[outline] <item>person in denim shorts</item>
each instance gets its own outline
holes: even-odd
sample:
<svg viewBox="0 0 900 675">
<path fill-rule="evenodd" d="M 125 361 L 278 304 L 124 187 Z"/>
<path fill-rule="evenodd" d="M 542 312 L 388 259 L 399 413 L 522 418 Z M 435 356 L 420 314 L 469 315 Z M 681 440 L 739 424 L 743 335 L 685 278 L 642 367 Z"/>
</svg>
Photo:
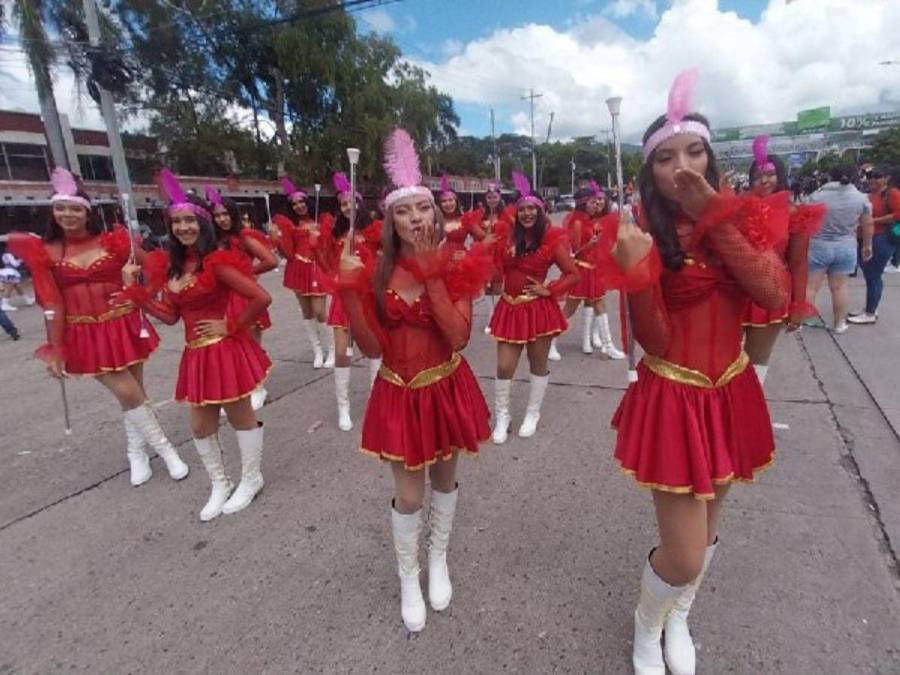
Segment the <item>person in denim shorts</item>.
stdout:
<svg viewBox="0 0 900 675">
<path fill-rule="evenodd" d="M 848 326 L 847 321 L 848 305 L 847 278 L 855 270 L 857 261 L 857 228 L 862 232 L 862 259 L 869 260 L 872 256 L 873 223 L 871 202 L 851 182 L 855 169 L 851 164 L 838 166 L 830 172 L 831 180 L 812 195 L 811 201 L 825 204 L 828 208 L 826 219 L 820 231 L 811 238 L 809 248 L 809 264 L 808 301 L 813 303 L 826 276 L 832 296 L 833 316 L 833 330 L 837 333 L 845 332 Z"/>
</svg>

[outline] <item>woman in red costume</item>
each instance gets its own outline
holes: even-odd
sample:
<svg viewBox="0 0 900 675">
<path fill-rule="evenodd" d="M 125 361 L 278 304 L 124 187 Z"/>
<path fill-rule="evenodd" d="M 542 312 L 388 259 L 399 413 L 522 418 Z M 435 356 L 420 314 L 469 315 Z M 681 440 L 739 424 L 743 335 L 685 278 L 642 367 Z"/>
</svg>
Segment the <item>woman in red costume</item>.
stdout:
<svg viewBox="0 0 900 675">
<path fill-rule="evenodd" d="M 633 331 L 645 354 L 638 368 L 639 380 L 629 387 L 612 421 L 618 432 L 615 459 L 641 485 L 652 489 L 660 540 L 644 565 L 640 597 L 634 616 L 633 666 L 637 674 L 664 674 L 666 665 L 676 675 L 695 672 L 695 653 L 686 618 L 716 546 L 719 517 L 730 482 L 750 479 L 774 459 L 774 441 L 763 391 L 742 347 L 741 316 L 748 297 L 771 311 L 787 304 L 788 274 L 780 257 L 773 249 L 788 208 L 786 195 L 781 206 L 758 199 L 717 195 L 719 180 L 707 119 L 692 111 L 692 94 L 699 71 L 690 70 L 678 75 L 669 96 L 668 112 L 649 127 L 643 138 L 644 164 L 640 174 L 643 230 L 629 219 L 621 221 L 614 256 L 624 274 Z M 665 653 L 660 645 L 665 629 Z"/>
<path fill-rule="evenodd" d="M 816 311 L 806 300 L 809 263 L 808 254 L 810 237 L 818 231 L 827 212 L 826 206 L 818 204 L 797 204 L 791 206 L 786 235 L 778 244 L 777 249 L 787 264 L 791 278 L 790 301 L 775 311 L 767 310 L 751 300 L 747 304 L 743 319 L 745 338 L 744 348 L 747 353 L 761 383 L 765 383 L 770 357 L 783 325 L 790 332 L 798 329 L 803 319 L 815 315 Z M 753 143 L 754 160 L 749 171 L 752 194 L 765 199 L 784 200 L 780 193 L 788 190 L 785 166 L 777 156 L 768 154 L 768 136 L 763 135 L 756 138 Z"/>
<path fill-rule="evenodd" d="M 311 215 L 308 195 L 297 187 L 287 178 L 282 178 L 282 185 L 293 214 L 291 218 L 279 214 L 273 217 L 273 234 L 280 249 L 287 261 L 284 273 L 283 285 L 295 292 L 302 314 L 304 328 L 313 350 L 313 368 L 334 367 L 334 343 L 330 343 L 327 358 L 323 352 L 319 330 L 326 331 L 326 308 L 327 294 L 320 284 L 320 277 L 315 255 L 315 245 L 321 228 L 330 226 L 331 214 L 323 214 L 316 219 Z"/>
<path fill-rule="evenodd" d="M 517 211 L 514 227 L 509 237 L 496 243 L 495 252 L 498 268 L 502 270 L 504 293 L 493 313 L 490 323 L 491 334 L 497 342 L 497 376 L 495 382 L 495 425 L 492 441 L 499 444 L 506 442 L 511 419 L 509 408 L 511 384 L 523 347 L 526 347 L 530 370 L 530 391 L 526 414 L 517 434 L 523 438 L 533 436 L 537 429 L 542 403 L 549 379 L 548 355 L 552 338 L 566 331 L 567 323 L 557 301 L 578 283 L 579 273 L 570 252 L 568 239 L 564 230 L 550 225 L 541 200 L 531 193 L 527 178 L 515 171 L 513 175 L 520 196 L 516 205 Z M 545 283 L 548 272 L 555 263 L 562 275 L 552 283 Z"/>
<path fill-rule="evenodd" d="M 441 180 L 441 191 L 439 195 L 438 202 L 444 221 L 444 246 L 451 248 L 455 251 L 465 251 L 467 239 L 472 235 L 471 224 L 480 221 L 476 211 L 471 211 L 463 215 L 458 196 L 451 188 L 448 177 L 444 175 Z"/>
<path fill-rule="evenodd" d="M 350 413 L 349 386 L 351 369 L 352 349 L 350 325 L 340 294 L 333 294 L 327 324 L 333 328 L 335 352 L 334 370 L 339 430 L 352 431 L 353 425 Z M 337 193 L 340 212 L 333 224 L 323 224 L 321 236 L 315 244 L 317 259 L 325 274 L 334 280 L 338 273 L 340 261 L 350 229 L 350 221 L 353 196 L 349 182 L 342 173 L 336 173 L 333 179 Z M 375 257 L 380 248 L 382 225 L 381 221 L 370 221 L 359 194 L 356 194 L 356 221 L 353 234 L 354 240 L 352 244 L 355 251 L 364 257 Z M 380 363 L 379 359 L 370 359 L 369 366 L 372 381 L 377 373 Z"/>
<path fill-rule="evenodd" d="M 576 209 L 565 218 L 564 226 L 568 232 L 576 264 L 579 268 L 580 276 L 578 284 L 568 295 L 563 310 L 567 319 L 572 317 L 579 305 L 583 304 L 582 352 L 591 355 L 595 346 L 605 358 L 619 360 L 625 358 L 625 354 L 614 346 L 605 304 L 605 294 L 607 290 L 602 274 L 596 270 L 596 249 L 600 247 L 608 251 L 614 246 L 618 225 L 618 215 L 610 212 L 609 202 L 605 192 L 592 180 L 591 187 L 581 189 L 575 193 Z"/>
<path fill-rule="evenodd" d="M 249 395 L 266 379 L 272 363 L 250 332 L 272 300 L 254 279 L 251 264 L 245 254 L 219 248 L 209 207 L 201 198 L 184 194 L 174 176 L 165 168 L 161 174 L 161 183 L 170 202 L 166 213 L 171 235 L 169 260 L 162 251 L 150 254 L 143 267 L 149 288 L 135 285 L 138 266 L 127 266 L 123 274 L 127 288 L 123 294 L 169 325 L 174 325 L 180 318 L 184 323 L 186 345 L 181 359 L 174 399 L 190 405 L 190 421 L 195 445 L 211 480 L 211 495 L 199 515 L 204 522 L 223 514 L 235 513 L 247 507 L 265 484 L 260 469 L 263 445 L 263 429 L 252 408 Z M 230 424 L 235 430 L 240 451 L 242 470 L 240 483 L 235 490 L 225 471 L 218 433 L 220 407 L 224 409 Z M 238 292 L 247 302 L 238 317 L 229 315 L 230 295 Z M 162 291 L 161 299 L 154 299 L 160 287 Z"/>
<path fill-rule="evenodd" d="M 132 303 L 110 304 L 122 289 L 122 270 L 132 255 L 132 242 L 126 230 L 120 227 L 103 234 L 93 214 L 89 198 L 77 185 L 73 176 L 66 169 L 56 168 L 52 178 L 55 192 L 51 198 L 51 219 L 43 239 L 19 233 L 10 237 L 10 250 L 26 261 L 32 271 L 36 292 L 48 319 L 49 344 L 40 349 L 38 355 L 46 361 L 48 372 L 57 378 L 80 375 L 93 377 L 115 396 L 123 411 L 131 485 L 138 486 L 149 480 L 152 474 L 149 457 L 146 451 L 148 445 L 162 458 L 171 477 L 176 480 L 184 478 L 190 471 L 162 430 L 152 409 L 148 404 L 143 382 L 143 365 L 159 344 L 158 334 Z M 135 245 L 135 254 L 140 260 L 145 253 Z"/>
<path fill-rule="evenodd" d="M 479 444 L 490 435 L 489 412 L 475 376 L 461 353 L 471 334 L 472 298 L 480 292 L 491 271 L 490 254 L 468 253 L 461 256 L 450 247 L 442 246 L 442 219 L 430 190 L 423 186 L 413 143 L 406 132 L 397 128 L 386 143 L 385 169 L 397 188 L 386 196 L 384 249 L 375 266 L 374 280 L 367 272 L 374 264 L 348 252 L 341 258 L 342 295 L 357 344 L 368 357 L 384 358 L 368 402 L 362 433 L 362 451 L 392 463 L 394 482 L 392 525 L 401 589 L 401 616 L 408 631 L 422 631 L 426 622 L 426 609 L 419 581 L 418 553 L 425 488 L 425 467 L 429 469 L 432 492 L 428 523 L 431 530 L 428 543 L 429 601 L 435 612 L 449 607 L 453 591 L 447 566 L 447 551 L 458 495 L 456 468 L 458 453 L 478 454 Z"/>
<path fill-rule="evenodd" d="M 251 227 L 242 227 L 238 206 L 232 199 L 222 197 L 214 188 L 207 186 L 206 190 L 207 200 L 211 207 L 220 249 L 232 250 L 245 257 L 250 265 L 253 275 L 257 277 L 278 267 L 278 261 L 272 250 L 270 240 L 261 232 Z M 262 331 L 269 329 L 272 325 L 267 309 L 260 316 L 256 323 L 248 330 L 259 345 L 262 341 Z M 240 315 L 246 307 L 247 299 L 238 293 L 232 293 L 230 298 L 227 317 L 233 319 Z M 265 403 L 267 392 L 264 386 L 260 386 L 251 396 L 251 403 L 254 410 L 260 410 Z"/>
<path fill-rule="evenodd" d="M 473 237 L 477 241 L 483 241 L 490 236 L 492 241 L 505 240 L 511 230 L 516 213 L 507 208 L 503 201 L 501 193 L 502 185 L 498 182 L 489 182 L 484 201 L 484 205 L 473 211 L 468 212 L 465 216 Z M 486 294 L 491 297 L 492 315 L 496 305 L 494 298 L 502 292 L 502 273 L 498 268 L 495 272 L 486 288 Z M 490 323 L 484 329 L 485 334 L 490 334 Z"/>
</svg>

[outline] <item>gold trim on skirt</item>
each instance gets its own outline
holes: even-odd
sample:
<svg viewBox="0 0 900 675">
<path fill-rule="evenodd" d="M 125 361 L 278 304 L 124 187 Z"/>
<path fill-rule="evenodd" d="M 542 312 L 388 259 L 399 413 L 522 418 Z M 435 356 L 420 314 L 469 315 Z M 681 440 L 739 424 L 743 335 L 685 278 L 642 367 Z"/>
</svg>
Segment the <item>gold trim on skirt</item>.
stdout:
<svg viewBox="0 0 900 675">
<path fill-rule="evenodd" d="M 66 315 L 66 322 L 70 324 L 92 324 L 101 323 L 120 318 L 129 314 L 135 310 L 135 306 L 129 302 L 98 315 Z"/>
<path fill-rule="evenodd" d="M 383 379 L 390 383 L 400 387 L 414 389 L 426 387 L 436 383 L 452 375 L 461 363 L 462 359 L 459 353 L 454 353 L 450 360 L 438 365 L 419 372 L 408 382 L 404 381 L 399 375 L 383 364 L 381 366 L 378 374 Z"/>
<path fill-rule="evenodd" d="M 512 296 L 508 294 L 504 293 L 501 298 L 506 302 L 512 305 L 517 305 L 527 303 L 536 300 L 540 296 L 532 295 L 524 295 Z"/>
<path fill-rule="evenodd" d="M 187 342 L 186 346 L 190 349 L 198 349 L 214 345 L 224 340 L 228 336 L 217 335 L 215 336 L 205 336 L 196 338 Z"/>
<path fill-rule="evenodd" d="M 718 388 L 727 384 L 746 369 L 749 364 L 749 358 L 746 352 L 742 352 L 739 356 L 723 373 L 715 383 L 705 374 L 648 354 L 643 357 L 642 362 L 650 371 L 661 377 L 686 385 L 704 388 Z"/>
</svg>

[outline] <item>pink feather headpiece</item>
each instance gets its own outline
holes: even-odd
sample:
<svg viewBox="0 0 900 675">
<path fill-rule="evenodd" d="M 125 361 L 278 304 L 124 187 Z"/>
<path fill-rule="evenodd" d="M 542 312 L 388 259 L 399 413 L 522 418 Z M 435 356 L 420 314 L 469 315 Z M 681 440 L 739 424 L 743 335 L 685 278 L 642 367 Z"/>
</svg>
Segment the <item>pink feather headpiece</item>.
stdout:
<svg viewBox="0 0 900 675">
<path fill-rule="evenodd" d="M 594 193 L 596 197 L 601 197 L 606 198 L 606 193 L 593 178 L 590 182 L 590 187 Z"/>
<path fill-rule="evenodd" d="M 280 179 L 283 190 L 289 201 L 292 201 L 296 199 L 304 199 L 308 198 L 306 193 L 295 186 L 289 177 L 285 176 Z"/>
<path fill-rule="evenodd" d="M 487 192 L 496 192 L 497 194 L 501 194 L 502 188 L 502 184 L 498 182 L 493 181 L 489 181 L 487 185 Z"/>
<path fill-rule="evenodd" d="M 662 143 L 675 135 L 689 133 L 697 135 L 709 142 L 710 138 L 710 132 L 707 126 L 697 121 L 690 120 L 684 121 L 684 117 L 694 111 L 694 95 L 700 72 L 698 68 L 691 68 L 681 72 L 675 79 L 669 93 L 666 116 L 666 123 L 649 137 L 643 146 L 643 155 L 645 159 Z"/>
<path fill-rule="evenodd" d="M 755 164 L 759 173 L 774 172 L 776 168 L 773 162 L 769 161 L 768 145 L 769 141 L 769 136 L 764 134 L 756 137 L 752 144 L 752 150 Z"/>
<path fill-rule="evenodd" d="M 433 200 L 433 196 L 430 190 L 422 184 L 422 177 L 419 162 L 414 143 L 408 132 L 401 128 L 395 128 L 386 140 L 384 148 L 384 169 L 396 188 L 385 196 L 385 207 L 389 208 L 400 199 L 412 196 L 427 196 Z"/>
<path fill-rule="evenodd" d="M 441 178 L 441 187 L 440 198 L 443 199 L 449 197 L 456 197 L 456 193 L 452 190 L 449 179 L 448 175 L 444 173 Z"/>
<path fill-rule="evenodd" d="M 338 200 L 351 195 L 351 184 L 349 180 L 343 172 L 336 172 L 333 176 L 333 185 L 337 193 Z M 356 198 L 361 200 L 361 196 L 359 192 L 356 193 Z"/>
<path fill-rule="evenodd" d="M 61 167 L 56 167 L 53 171 L 51 177 L 51 183 L 55 192 L 50 199 L 51 204 L 61 202 L 70 202 L 78 204 L 89 210 L 91 206 L 90 202 L 77 194 L 78 190 L 78 186 L 73 174 L 66 169 Z"/>
<path fill-rule="evenodd" d="M 520 195 L 516 203 L 517 207 L 525 203 L 531 203 L 543 209 L 544 203 L 540 198 L 532 193 L 530 184 L 525 175 L 517 171 L 513 171 L 512 175 L 514 186 Z"/>
<path fill-rule="evenodd" d="M 167 168 L 163 168 L 159 175 L 159 186 L 163 196 L 169 200 L 169 205 L 167 210 L 170 216 L 176 211 L 190 211 L 199 217 L 211 222 L 212 218 L 211 214 L 204 208 L 188 201 L 186 196 L 176 176 Z"/>
<path fill-rule="evenodd" d="M 214 187 L 210 186 L 206 186 L 205 190 L 206 198 L 210 205 L 214 207 L 223 205 L 223 199 L 220 193 Z"/>
</svg>

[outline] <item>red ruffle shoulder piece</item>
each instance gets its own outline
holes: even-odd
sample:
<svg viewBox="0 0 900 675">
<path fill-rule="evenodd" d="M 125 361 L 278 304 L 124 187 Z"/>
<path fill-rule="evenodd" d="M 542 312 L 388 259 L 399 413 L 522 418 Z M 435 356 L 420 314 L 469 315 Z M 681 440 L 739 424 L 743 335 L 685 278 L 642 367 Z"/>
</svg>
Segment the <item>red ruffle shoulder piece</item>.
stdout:
<svg viewBox="0 0 900 675">
<path fill-rule="evenodd" d="M 516 219 L 517 211 L 517 207 L 514 205 L 510 205 L 505 208 L 502 214 L 502 216 L 510 222 L 510 224 L 514 224 Z"/>
<path fill-rule="evenodd" d="M 568 232 L 561 227 L 551 226 L 545 231 L 541 245 L 536 252 L 543 255 L 552 256 L 559 245 L 564 245 L 567 251 L 569 250 L 569 239 Z"/>
<path fill-rule="evenodd" d="M 379 220 L 373 220 L 367 227 L 360 231 L 367 244 L 372 247 L 378 247 L 380 246 L 383 227 L 383 221 Z"/>
<path fill-rule="evenodd" d="M 723 224 L 732 224 L 744 235 L 754 248 L 761 250 L 770 249 L 787 238 L 790 200 L 790 194 L 784 191 L 762 198 L 752 195 L 737 197 L 717 194 L 710 199 L 705 211 L 697 223 L 693 232 L 692 245 L 696 246 L 710 229 Z"/>
<path fill-rule="evenodd" d="M 130 257 L 132 240 L 128 231 L 122 225 L 118 225 L 111 231 L 100 234 L 100 242 L 102 247 L 109 253 L 118 259 L 126 259 Z"/>
<path fill-rule="evenodd" d="M 252 239 L 264 245 L 268 249 L 273 249 L 273 243 L 266 234 L 253 228 L 246 228 L 240 231 L 240 238 Z"/>
<path fill-rule="evenodd" d="M 160 290 L 165 286 L 168 276 L 170 265 L 170 258 L 168 253 L 160 248 L 146 254 L 141 267 L 141 271 L 143 278 L 143 284 L 129 286 L 119 293 L 110 298 L 110 304 L 119 305 L 126 300 L 139 304 L 146 302 L 155 297 Z"/>
<path fill-rule="evenodd" d="M 202 269 L 197 276 L 198 283 L 206 287 L 212 287 L 215 283 L 215 268 L 221 265 L 225 265 L 233 267 L 246 276 L 252 277 L 252 265 L 247 256 L 239 252 L 228 249 L 223 249 L 212 252 L 203 259 L 201 264 Z"/>
<path fill-rule="evenodd" d="M 801 204 L 792 206 L 789 218 L 789 230 L 790 234 L 804 234 L 811 237 L 819 231 L 827 214 L 827 206 L 824 204 Z"/>
<path fill-rule="evenodd" d="M 294 225 L 292 221 L 286 216 L 282 214 L 275 214 L 272 218 L 272 222 L 279 230 L 282 238 L 292 238 Z"/>
<path fill-rule="evenodd" d="M 615 244 L 617 239 L 620 216 L 618 212 L 611 212 L 601 217 L 597 225 L 600 235 L 600 246 L 610 248 Z"/>
<path fill-rule="evenodd" d="M 486 283 L 490 280 L 494 273 L 493 258 L 490 246 L 482 243 L 476 243 L 467 251 L 457 251 L 447 248 L 442 248 L 434 252 L 403 261 L 404 268 L 410 271 L 417 280 L 422 283 L 432 279 L 443 279 L 449 295 L 452 301 L 468 298 L 474 298 L 481 294 Z"/>
<path fill-rule="evenodd" d="M 52 275 L 53 262 L 42 238 L 29 233 L 14 232 L 9 235 L 8 242 L 8 248 L 13 254 L 22 259 L 31 271 L 36 298 L 41 306 L 45 308 L 59 300 L 59 292 Z"/>
<path fill-rule="evenodd" d="M 662 262 L 655 244 L 645 258 L 629 270 L 622 270 L 612 255 L 612 247 L 595 247 L 593 258 L 595 265 L 595 273 L 605 288 L 615 289 L 629 293 L 635 293 L 648 289 L 658 281 L 662 273 Z"/>
<path fill-rule="evenodd" d="M 464 227 L 471 228 L 472 225 L 480 225 L 483 219 L 483 215 L 484 213 L 482 209 L 475 209 L 466 212 L 462 215 L 461 222 Z"/>
</svg>

